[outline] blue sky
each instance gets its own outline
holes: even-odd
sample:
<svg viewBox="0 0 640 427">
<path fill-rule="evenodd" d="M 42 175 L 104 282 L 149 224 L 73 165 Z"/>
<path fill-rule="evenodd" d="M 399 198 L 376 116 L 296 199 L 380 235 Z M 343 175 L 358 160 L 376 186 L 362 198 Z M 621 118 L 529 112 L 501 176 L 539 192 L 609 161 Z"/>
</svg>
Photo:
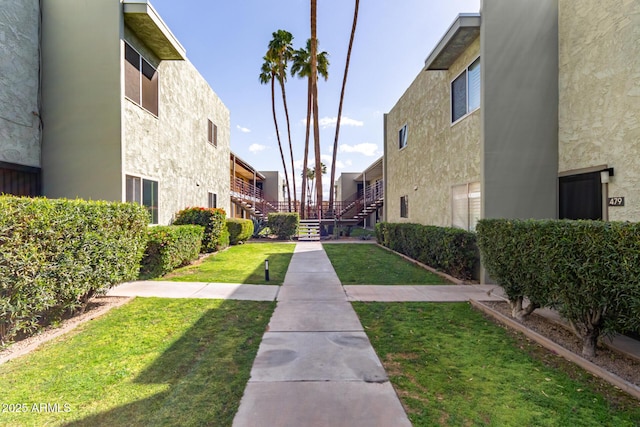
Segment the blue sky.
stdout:
<svg viewBox="0 0 640 427">
<path fill-rule="evenodd" d="M 271 109 L 270 86 L 260 84 L 258 77 L 266 49 L 274 31 L 282 29 L 292 32 L 294 48 L 303 47 L 310 35 L 309 0 L 150 0 L 153 6 L 187 51 L 187 56 L 230 110 L 231 120 L 231 150 L 259 170 L 283 170 L 276 139 Z M 480 0 L 361 0 L 358 24 L 352 53 L 340 131 L 337 176 L 342 172 L 360 172 L 381 156 L 383 151 L 383 114 L 389 111 L 421 70 L 425 59 L 459 13 L 479 12 Z M 318 0 L 318 38 L 321 50 L 328 51 L 330 60 L 329 81 L 319 83 L 319 110 L 323 161 L 330 166 L 339 98 L 353 15 L 354 2 L 345 0 Z M 286 85 L 297 179 L 301 175 L 305 128 L 307 86 L 305 80 L 290 77 Z M 288 144 L 283 109 L 277 99 L 282 144 Z"/>
</svg>

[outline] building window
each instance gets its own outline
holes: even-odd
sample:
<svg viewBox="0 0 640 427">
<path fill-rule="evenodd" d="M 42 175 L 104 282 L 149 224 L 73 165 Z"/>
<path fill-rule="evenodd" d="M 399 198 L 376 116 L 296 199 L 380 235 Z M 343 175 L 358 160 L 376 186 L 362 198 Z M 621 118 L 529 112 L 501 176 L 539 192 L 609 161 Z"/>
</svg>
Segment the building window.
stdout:
<svg viewBox="0 0 640 427">
<path fill-rule="evenodd" d="M 134 49 L 127 43 L 125 43 L 125 96 L 135 103 L 157 116 L 158 114 L 158 71 Z"/>
<path fill-rule="evenodd" d="M 158 224 L 158 182 L 134 176 L 126 175 L 126 201 L 140 204 L 146 207 L 150 215 L 152 224 Z"/>
<path fill-rule="evenodd" d="M 217 194 L 209 192 L 208 195 L 208 208 L 217 208 Z"/>
<path fill-rule="evenodd" d="M 451 103 L 452 123 L 457 121 L 468 114 L 480 107 L 480 57 L 470 65 L 455 79 L 451 82 Z"/>
<path fill-rule="evenodd" d="M 469 183 L 470 184 L 457 185 L 452 187 L 452 226 L 464 229 L 470 231 L 474 231 L 481 214 L 481 188 L 479 182 Z"/>
<path fill-rule="evenodd" d="M 208 142 L 214 146 L 217 147 L 217 125 L 216 125 L 210 120 L 208 120 Z"/>
<path fill-rule="evenodd" d="M 404 148 L 407 144 L 407 125 L 405 124 L 399 131 L 399 139 L 398 137 L 399 145 L 399 149 L 400 149 Z"/>
<path fill-rule="evenodd" d="M 403 218 L 408 218 L 408 196 L 402 196 L 400 199 L 400 217 Z"/>
</svg>

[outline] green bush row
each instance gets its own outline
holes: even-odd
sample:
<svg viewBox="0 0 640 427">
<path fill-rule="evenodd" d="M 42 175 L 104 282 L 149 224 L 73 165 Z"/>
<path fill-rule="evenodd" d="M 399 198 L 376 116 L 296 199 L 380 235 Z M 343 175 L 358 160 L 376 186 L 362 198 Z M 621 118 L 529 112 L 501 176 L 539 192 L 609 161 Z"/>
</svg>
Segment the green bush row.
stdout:
<svg viewBox="0 0 640 427">
<path fill-rule="evenodd" d="M 227 229 L 229 233 L 229 240 L 231 245 L 235 245 L 241 242 L 247 241 L 250 237 L 251 238 L 254 232 L 254 223 L 251 219 L 246 219 L 228 218 L 226 222 Z"/>
<path fill-rule="evenodd" d="M 267 225 L 270 229 L 272 233 L 277 235 L 278 239 L 289 240 L 298 232 L 299 218 L 299 213 L 269 213 Z"/>
<path fill-rule="evenodd" d="M 207 253 L 216 251 L 229 245 L 229 233 L 226 226 L 226 214 L 223 209 L 213 208 L 192 207 L 179 211 L 176 215 L 173 225 L 199 225 L 204 227 L 204 233 L 201 250 L 202 252 Z"/>
<path fill-rule="evenodd" d="M 433 226 L 408 223 L 378 223 L 375 227 L 377 242 L 382 245 L 459 279 L 465 280 L 476 278 L 479 261 L 479 256 L 474 233 L 455 228 Z"/>
<path fill-rule="evenodd" d="M 595 354 L 597 339 L 601 333 L 640 331 L 640 224 L 616 222 L 553 220 L 514 220 L 484 219 L 479 222 L 477 229 L 479 246 L 482 254 L 483 264 L 492 278 L 503 287 L 511 303 L 514 316 L 524 317 L 536 308 L 543 306 L 555 308 L 571 323 L 576 333 L 583 341 L 583 355 L 590 356 Z M 523 307 L 524 297 L 532 302 L 529 307 Z"/>
<path fill-rule="evenodd" d="M 176 268 L 186 265 L 198 258 L 200 252 L 204 228 L 196 225 L 183 225 L 175 226 L 160 226 L 150 227 L 147 231 L 147 246 L 141 263 L 140 272 L 140 278 L 145 279 L 160 277 Z"/>
<path fill-rule="evenodd" d="M 64 314 L 83 309 L 92 296 L 106 292 L 113 285 L 136 278 L 145 246 L 148 215 L 144 207 L 135 204 L 24 198 L 0 195 L 0 341 L 6 343 L 18 334 L 28 334 L 34 332 L 44 324 L 59 320 Z"/>
</svg>

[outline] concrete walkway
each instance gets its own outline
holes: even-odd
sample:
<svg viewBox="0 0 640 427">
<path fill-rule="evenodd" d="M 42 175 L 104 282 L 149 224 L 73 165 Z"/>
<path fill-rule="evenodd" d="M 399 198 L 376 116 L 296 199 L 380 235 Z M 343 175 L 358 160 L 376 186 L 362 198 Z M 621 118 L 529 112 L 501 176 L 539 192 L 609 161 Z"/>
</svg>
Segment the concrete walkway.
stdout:
<svg viewBox="0 0 640 427">
<path fill-rule="evenodd" d="M 251 375 L 233 425 L 239 427 L 260 425 L 271 426 L 407 426 L 411 425 L 380 361 L 374 351 L 355 312 L 352 307 L 320 242 L 297 243 L 281 292 L 277 296 L 278 304 L 262 341 L 252 368 Z"/>
</svg>

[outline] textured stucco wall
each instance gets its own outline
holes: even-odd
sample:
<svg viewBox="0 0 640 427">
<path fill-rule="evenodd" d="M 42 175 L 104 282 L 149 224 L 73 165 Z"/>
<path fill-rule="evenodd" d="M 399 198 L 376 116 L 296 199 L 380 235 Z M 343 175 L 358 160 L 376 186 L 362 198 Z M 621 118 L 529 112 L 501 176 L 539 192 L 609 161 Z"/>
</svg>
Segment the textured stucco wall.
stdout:
<svg viewBox="0 0 640 427">
<path fill-rule="evenodd" d="M 38 99 L 39 89 L 39 0 L 24 0 L 18 1 L 0 0 L 0 62 L 0 161 L 40 167 L 40 128 Z"/>
<path fill-rule="evenodd" d="M 162 61 L 157 66 L 157 59 L 127 31 L 126 38 L 152 64 L 158 67 L 160 92 L 158 118 L 129 100 L 123 100 L 124 110 L 124 142 L 125 150 L 124 173 L 158 181 L 159 191 L 159 224 L 169 224 L 177 211 L 189 206 L 207 206 L 209 192 L 217 194 L 217 205 L 230 213 L 229 179 L 230 135 L 230 118 L 229 111 L 192 64 L 188 61 Z M 217 125 L 217 148 L 207 142 L 208 119 Z"/>
<path fill-rule="evenodd" d="M 385 222 L 410 222 L 442 226 L 451 226 L 451 186 L 480 180 L 480 110 L 475 111 L 452 126 L 450 110 L 450 82 L 479 55 L 480 41 L 478 37 L 447 71 L 421 71 L 413 82 L 386 117 L 385 136 Z M 400 151 L 398 147 L 398 132 L 406 122 L 408 129 L 407 146 Z M 400 197 L 408 196 L 409 218 L 400 218 Z"/>
<path fill-rule="evenodd" d="M 585 0 L 578 2 L 570 0 L 559 0 L 559 13 L 560 101 L 559 114 L 559 171 L 563 172 L 603 165 L 615 168 L 615 174 L 608 185 L 608 196 L 625 197 L 625 207 L 610 207 L 607 212 L 610 220 L 640 221 L 640 3 L 636 0 Z"/>
</svg>

